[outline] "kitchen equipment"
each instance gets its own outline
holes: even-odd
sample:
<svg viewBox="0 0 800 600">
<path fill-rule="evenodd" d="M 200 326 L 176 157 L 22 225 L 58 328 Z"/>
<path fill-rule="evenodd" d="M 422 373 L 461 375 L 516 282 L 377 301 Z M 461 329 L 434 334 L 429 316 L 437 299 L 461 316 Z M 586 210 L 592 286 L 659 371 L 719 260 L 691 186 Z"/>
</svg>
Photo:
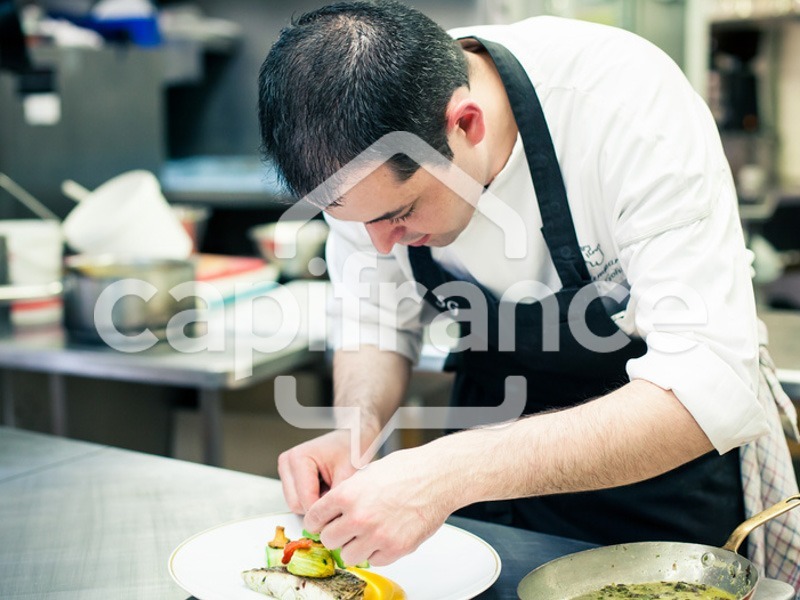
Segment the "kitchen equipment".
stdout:
<svg viewBox="0 0 800 600">
<path fill-rule="evenodd" d="M 690 583 L 701 583 L 717 587 L 736 596 L 737 600 L 751 600 L 760 579 L 757 566 L 735 552 L 752 530 L 779 515 L 800 505 L 800 495 L 790 497 L 743 522 L 732 534 L 723 548 L 697 544 L 674 542 L 642 542 L 602 547 L 568 555 L 545 564 L 532 571 L 519 584 L 517 592 L 521 600 L 567 600 L 602 588 L 607 585 L 622 583 L 628 584 L 661 581 L 684 581 Z"/>
<path fill-rule="evenodd" d="M 321 275 L 324 270 L 324 263 L 320 263 L 320 270 L 312 262 L 314 258 L 322 258 L 329 228 L 322 220 L 310 220 L 308 221 L 282 221 L 262 225 L 251 228 L 248 233 L 262 255 L 268 262 L 277 265 L 284 279 L 304 278 Z"/>
<path fill-rule="evenodd" d="M 85 199 L 91 194 L 91 190 L 71 179 L 62 181 L 61 188 L 62 193 L 76 202 L 79 202 Z"/>
<path fill-rule="evenodd" d="M 8 283 L 15 285 L 19 284 L 30 285 L 48 284 L 60 279 L 61 262 L 63 253 L 63 237 L 60 220 L 56 215 L 34 197 L 5 174 L 0 173 L 0 186 L 35 214 L 43 220 L 28 219 L 0 220 L 0 236 L 5 237 L 9 270 Z"/>
<path fill-rule="evenodd" d="M 208 219 L 211 211 L 206 207 L 202 207 L 174 204 L 171 207 L 173 212 L 176 216 L 192 242 L 192 253 L 198 253 L 204 236 Z"/>
<path fill-rule="evenodd" d="M 106 182 L 83 198 L 68 215 L 63 224 L 64 235 L 68 244 L 80 254 L 113 254 L 131 257 L 175 259 L 185 259 L 191 254 L 192 241 L 162 194 L 158 180 L 150 171 L 137 170 L 124 173 Z"/>
<path fill-rule="evenodd" d="M 6 238 L 9 257 L 9 282 L 14 285 L 34 285 L 51 283 L 60 279 L 63 248 L 63 240 L 59 221 L 49 220 L 21 219 L 19 220 L 0 220 L 0 235 Z"/>
<path fill-rule="evenodd" d="M 8 260 L 7 247 L 5 237 L 0 236 L 0 287 L 4 287 L 9 283 Z M 0 302 L 0 333 L 4 334 L 11 331 L 11 306 Z"/>
<path fill-rule="evenodd" d="M 210 212 L 209 208 L 186 205 L 172 204 L 171 209 L 192 241 L 192 253 L 197 253 L 202 242 Z M 91 191 L 73 180 L 67 179 L 62 182 L 61 187 L 62 193 L 76 202 L 81 202 L 91 195 Z"/>
<path fill-rule="evenodd" d="M 44 220 L 52 220 L 59 221 L 59 217 L 32 195 L 4 173 L 0 173 L 0 186 L 4 189 L 40 218 Z"/>
<path fill-rule="evenodd" d="M 59 296 L 64 239 L 59 218 L 32 195 L 5 174 L 0 173 L 0 187 L 43 220 L 30 219 L 0 220 L 0 235 L 5 241 L 8 278 L 0 289 L 0 302 L 3 306 L 3 311 L 11 310 L 11 320 L 16 325 L 35 325 L 54 321 L 59 318 L 60 306 Z"/>
<path fill-rule="evenodd" d="M 123 345 L 133 336 L 149 331 L 158 339 L 165 339 L 169 322 L 176 314 L 195 308 L 195 297 L 191 295 L 182 300 L 177 300 L 169 293 L 176 285 L 194 281 L 195 265 L 189 260 L 122 258 L 111 255 L 97 256 L 76 255 L 66 258 L 63 281 L 64 327 L 72 339 L 88 342 L 104 342 L 112 346 Z"/>
</svg>

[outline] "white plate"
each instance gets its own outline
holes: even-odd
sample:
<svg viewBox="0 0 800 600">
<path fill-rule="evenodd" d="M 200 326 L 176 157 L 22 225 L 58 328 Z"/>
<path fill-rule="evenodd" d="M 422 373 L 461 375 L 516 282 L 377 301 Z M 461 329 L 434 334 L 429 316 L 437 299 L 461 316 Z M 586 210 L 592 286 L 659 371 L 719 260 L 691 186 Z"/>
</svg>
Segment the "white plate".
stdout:
<svg viewBox="0 0 800 600">
<path fill-rule="evenodd" d="M 285 526 L 287 535 L 291 540 L 301 536 L 302 520 L 289 512 L 235 521 L 217 526 L 187 539 L 174 550 L 169 561 L 169 571 L 176 583 L 200 600 L 257 600 L 266 596 L 247 589 L 240 575 L 245 569 L 265 567 L 265 545 L 273 536 L 276 525 Z M 373 567 L 373 571 L 394 581 L 404 589 L 408 600 L 469 600 L 491 586 L 500 574 L 501 562 L 495 550 L 482 539 L 466 531 L 446 524 L 413 553 L 386 567 Z"/>
</svg>

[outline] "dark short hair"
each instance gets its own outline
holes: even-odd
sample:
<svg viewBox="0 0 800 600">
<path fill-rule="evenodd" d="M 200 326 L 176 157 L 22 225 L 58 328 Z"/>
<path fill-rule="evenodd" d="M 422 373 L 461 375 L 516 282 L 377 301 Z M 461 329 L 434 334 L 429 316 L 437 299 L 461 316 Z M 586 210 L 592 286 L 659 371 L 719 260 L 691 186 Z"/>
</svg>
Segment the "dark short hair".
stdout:
<svg viewBox="0 0 800 600">
<path fill-rule="evenodd" d="M 387 133 L 402 131 L 414 133 L 449 159 L 453 157 L 447 142 L 445 112 L 454 90 L 468 84 L 467 62 L 460 47 L 437 23 L 418 11 L 395 1 L 356 1 L 332 4 L 302 15 L 284 29 L 266 57 L 259 74 L 259 116 L 264 157 L 273 160 L 290 192 L 303 197 Z M 420 166 L 405 155 L 395 155 L 389 162 L 400 181 L 410 177 Z"/>
</svg>

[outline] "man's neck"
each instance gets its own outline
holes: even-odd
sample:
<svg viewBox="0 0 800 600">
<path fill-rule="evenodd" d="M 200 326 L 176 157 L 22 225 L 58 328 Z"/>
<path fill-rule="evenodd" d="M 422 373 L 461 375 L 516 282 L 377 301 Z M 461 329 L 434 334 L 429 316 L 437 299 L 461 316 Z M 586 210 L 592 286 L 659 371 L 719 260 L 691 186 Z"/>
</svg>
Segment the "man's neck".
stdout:
<svg viewBox="0 0 800 600">
<path fill-rule="evenodd" d="M 491 158 L 486 186 L 492 181 L 507 163 L 517 139 L 518 130 L 503 82 L 491 58 L 487 52 L 472 45 L 464 42 L 469 69 L 470 93 L 480 102 L 483 109 L 486 126 L 486 142 L 488 149 L 488 154 Z"/>
</svg>

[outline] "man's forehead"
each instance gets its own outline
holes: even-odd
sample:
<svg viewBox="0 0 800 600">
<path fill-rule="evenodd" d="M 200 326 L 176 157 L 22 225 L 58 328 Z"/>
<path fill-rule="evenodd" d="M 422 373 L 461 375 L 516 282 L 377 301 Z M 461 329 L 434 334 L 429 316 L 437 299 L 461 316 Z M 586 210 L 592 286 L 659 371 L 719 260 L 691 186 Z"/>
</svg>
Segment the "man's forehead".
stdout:
<svg viewBox="0 0 800 600">
<path fill-rule="evenodd" d="M 390 166 L 384 163 L 351 175 L 341 179 L 328 197 L 325 212 L 336 218 L 370 221 L 376 219 L 405 205 L 413 194 L 414 182 L 399 180 Z"/>
</svg>

